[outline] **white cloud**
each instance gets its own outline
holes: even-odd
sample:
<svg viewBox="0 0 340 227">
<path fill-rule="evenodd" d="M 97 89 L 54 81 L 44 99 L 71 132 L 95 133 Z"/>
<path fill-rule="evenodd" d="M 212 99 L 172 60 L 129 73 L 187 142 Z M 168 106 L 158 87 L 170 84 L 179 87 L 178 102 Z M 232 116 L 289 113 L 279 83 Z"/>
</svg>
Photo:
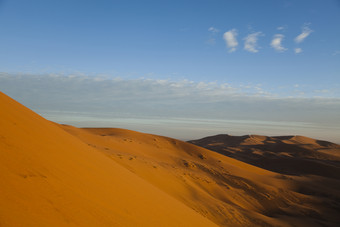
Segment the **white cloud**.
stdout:
<svg viewBox="0 0 340 227">
<path fill-rule="evenodd" d="M 301 34 L 300 34 L 295 38 L 295 42 L 297 43 L 300 43 L 304 41 L 304 40 L 314 31 L 312 30 L 307 26 L 309 25 L 305 25 L 302 27 L 302 31 Z"/>
<path fill-rule="evenodd" d="M 287 50 L 287 49 L 282 46 L 282 42 L 284 38 L 284 35 L 280 34 L 275 34 L 272 40 L 270 46 L 271 44 L 271 47 L 275 49 L 275 50 L 279 52 L 283 52 Z"/>
<path fill-rule="evenodd" d="M 250 34 L 248 36 L 244 38 L 245 42 L 244 45 L 244 49 L 248 51 L 253 53 L 257 53 L 258 51 L 258 44 L 257 46 L 258 37 L 263 35 L 262 32 L 258 32 Z"/>
<path fill-rule="evenodd" d="M 284 30 L 286 29 L 285 26 L 280 26 L 276 28 L 278 29 L 276 30 L 281 30 L 279 31 Z"/>
<path fill-rule="evenodd" d="M 223 39 L 225 40 L 226 44 L 229 49 L 229 52 L 233 52 L 235 51 L 237 46 L 238 46 L 238 43 L 236 38 L 238 34 L 236 29 L 233 29 L 228 31 L 223 34 Z"/>
<path fill-rule="evenodd" d="M 302 52 L 302 49 L 300 48 L 295 48 L 294 51 L 297 55 L 298 54 Z"/>
</svg>

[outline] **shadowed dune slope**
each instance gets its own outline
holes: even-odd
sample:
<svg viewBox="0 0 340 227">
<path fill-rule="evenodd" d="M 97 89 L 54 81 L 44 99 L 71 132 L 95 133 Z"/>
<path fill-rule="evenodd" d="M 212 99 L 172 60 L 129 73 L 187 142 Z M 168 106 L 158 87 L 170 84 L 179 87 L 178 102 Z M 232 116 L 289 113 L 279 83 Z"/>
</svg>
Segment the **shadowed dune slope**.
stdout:
<svg viewBox="0 0 340 227">
<path fill-rule="evenodd" d="M 44 119 L 0 92 L 0 226 L 214 226 L 215 224 L 185 205 L 134 174 L 97 150 L 89 146 L 63 130 L 55 124 Z"/>
<path fill-rule="evenodd" d="M 262 168 L 280 173 L 295 175 L 300 175 L 309 174 L 334 178 L 340 180 L 340 145 L 325 141 L 317 140 L 311 138 L 300 136 L 280 136 L 272 137 L 255 135 L 235 136 L 226 135 L 221 135 L 211 136 L 196 140 L 189 141 L 190 143 L 215 151 L 219 153 L 236 159 Z"/>
</svg>

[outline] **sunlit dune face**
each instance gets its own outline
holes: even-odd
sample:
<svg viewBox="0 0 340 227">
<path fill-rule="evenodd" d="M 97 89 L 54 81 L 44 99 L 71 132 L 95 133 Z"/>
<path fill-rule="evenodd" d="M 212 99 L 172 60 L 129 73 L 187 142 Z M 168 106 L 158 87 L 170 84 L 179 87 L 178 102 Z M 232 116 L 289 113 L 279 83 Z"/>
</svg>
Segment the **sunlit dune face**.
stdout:
<svg viewBox="0 0 340 227">
<path fill-rule="evenodd" d="M 85 143 L 61 129 L 58 125 L 47 121 L 36 114 L 0 93 L 0 100 L 1 110 L 0 124 L 1 168 L 0 198 L 1 202 L 0 213 L 2 214 L 0 220 L 2 226 L 63 226 L 67 225 L 82 226 L 178 226 L 183 225 L 214 226 L 215 224 L 154 186 L 145 181 L 103 154 L 96 148 Z"/>
</svg>

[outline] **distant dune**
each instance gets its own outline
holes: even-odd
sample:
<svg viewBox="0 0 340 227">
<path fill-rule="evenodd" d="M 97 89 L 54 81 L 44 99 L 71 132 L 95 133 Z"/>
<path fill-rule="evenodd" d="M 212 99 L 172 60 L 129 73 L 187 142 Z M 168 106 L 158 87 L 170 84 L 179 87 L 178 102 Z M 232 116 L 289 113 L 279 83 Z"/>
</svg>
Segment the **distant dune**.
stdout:
<svg viewBox="0 0 340 227">
<path fill-rule="evenodd" d="M 340 145 L 325 141 L 317 140 L 311 138 L 300 136 L 280 136 L 272 137 L 255 135 L 235 136 L 231 136 L 226 134 L 207 137 L 201 139 L 189 141 L 191 143 L 215 151 L 219 153 L 236 159 L 262 168 L 280 173 L 294 175 L 304 175 L 308 174 L 334 178 L 340 180 Z"/>
<path fill-rule="evenodd" d="M 337 173 L 328 174 L 328 167 L 335 171 L 339 169 L 339 149 L 338 145 L 302 137 L 288 138 L 274 138 L 284 144 L 301 146 L 312 152 L 303 151 L 298 154 L 288 146 L 281 149 L 280 154 L 271 154 L 275 151 L 268 150 L 269 156 L 286 157 L 301 159 L 313 158 L 314 172 L 305 172 L 298 168 L 288 172 L 260 168 L 235 159 L 220 151 L 216 152 L 185 142 L 165 137 L 141 133 L 122 129 L 104 128 L 88 128 L 82 129 L 54 123 L 46 120 L 0 92 L 0 226 L 337 226 L 340 222 L 340 182 Z M 246 144 L 272 144 L 267 137 L 249 137 L 249 142 L 239 138 L 233 145 L 211 140 L 207 145 L 210 150 L 218 143 L 226 149 L 234 149 L 234 153 L 243 149 Z M 259 149 L 253 152 L 266 157 L 266 151 Z M 194 143 L 204 146 L 203 141 Z M 317 162 L 321 166 L 319 172 Z"/>
</svg>

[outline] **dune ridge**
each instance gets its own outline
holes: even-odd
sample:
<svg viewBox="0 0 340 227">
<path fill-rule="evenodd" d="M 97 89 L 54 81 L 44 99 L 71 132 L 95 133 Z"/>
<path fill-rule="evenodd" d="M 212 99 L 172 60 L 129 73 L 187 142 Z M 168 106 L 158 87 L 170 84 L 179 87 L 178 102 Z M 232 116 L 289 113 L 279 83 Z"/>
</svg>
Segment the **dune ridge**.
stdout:
<svg viewBox="0 0 340 227">
<path fill-rule="evenodd" d="M 30 226 L 42 225 L 61 226 L 219 226 L 337 226 L 340 221 L 339 215 L 340 205 L 339 199 L 340 185 L 338 178 L 315 175 L 288 175 L 264 169 L 193 144 L 165 137 L 122 129 L 108 128 L 81 128 L 49 122 L 0 92 L 1 111 L 0 122 L 0 143 L 1 153 L 0 186 L 0 225 L 9 226 L 23 225 Z M 248 143 L 256 144 L 266 142 L 266 137 L 253 136 Z M 291 143 L 299 143 L 305 138 L 295 138 Z"/>
</svg>

